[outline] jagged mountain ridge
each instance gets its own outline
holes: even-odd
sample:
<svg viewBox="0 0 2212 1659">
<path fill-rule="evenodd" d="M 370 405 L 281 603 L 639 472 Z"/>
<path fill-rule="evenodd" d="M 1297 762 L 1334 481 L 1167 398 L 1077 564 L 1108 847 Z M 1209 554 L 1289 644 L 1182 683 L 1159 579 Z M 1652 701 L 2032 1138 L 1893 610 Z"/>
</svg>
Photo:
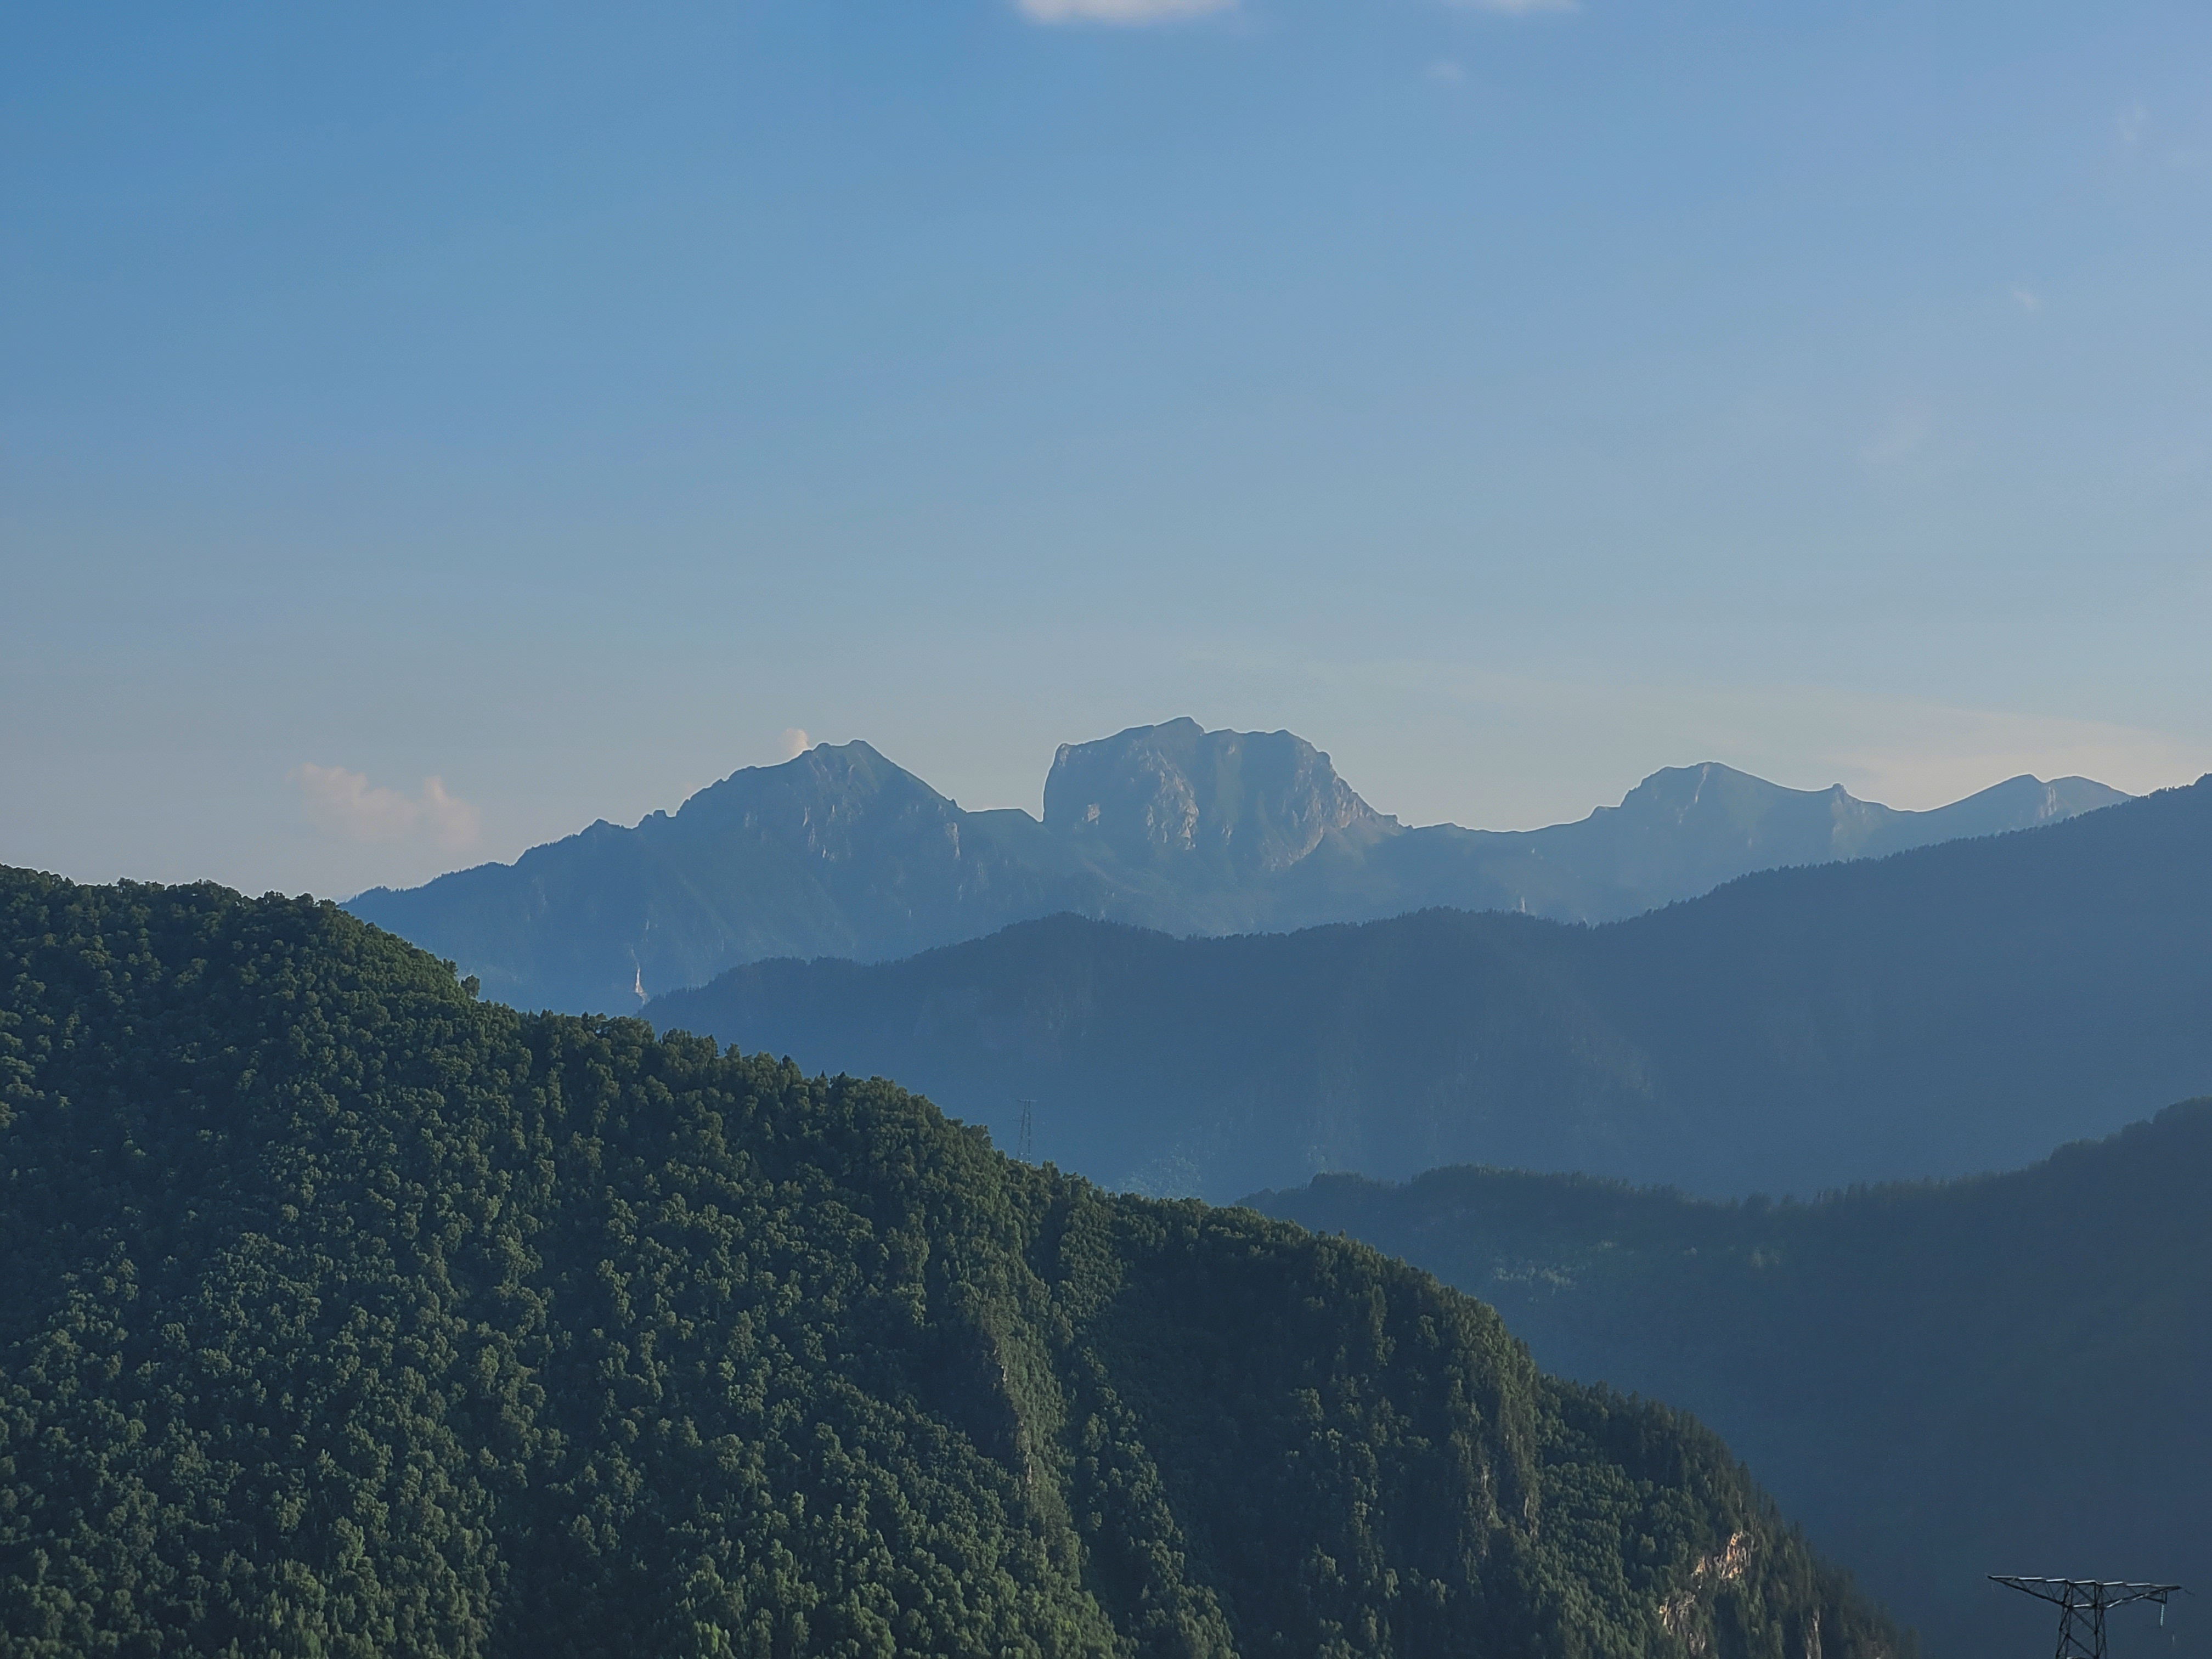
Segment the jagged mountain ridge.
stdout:
<svg viewBox="0 0 2212 1659">
<path fill-rule="evenodd" d="M 829 1070 L 901 1076 L 956 1112 L 1012 1129 L 1017 1100 L 1033 1100 L 1037 1151 L 1107 1184 L 1225 1200 L 1335 1169 L 1395 1178 L 1460 1161 L 1664 1182 L 1711 1194 L 1819 1190 L 1855 1181 L 1954 1175 L 2017 1164 L 2212 1087 L 2212 780 L 2027 833 L 1952 842 L 1887 857 L 1761 872 L 1691 900 L 1598 927 L 1449 909 L 1291 933 L 1190 939 L 1064 915 L 893 963 L 765 961 L 652 1002 L 647 1018 Z"/>
<path fill-rule="evenodd" d="M 1218 878 L 1278 877 L 1325 848 L 1352 857 L 1385 838 L 1406 833 L 1395 819 L 1376 812 L 1336 774 L 1328 756 L 1292 734 L 1206 732 L 1193 720 L 1179 720 L 1158 726 L 1131 729 L 1109 740 L 1060 747 L 1045 785 L 1043 824 L 1077 856 L 1129 869 L 1171 868 L 1182 860 L 1194 862 Z"/>
<path fill-rule="evenodd" d="M 641 988 L 694 982 L 729 963 L 799 953 L 874 957 L 906 953 L 960 935 L 979 917 L 994 924 L 1054 908 L 1060 888 L 976 827 L 977 820 L 864 744 L 818 747 L 780 767 L 745 769 L 690 797 L 674 814 L 652 813 L 633 830 L 600 822 L 574 836 L 527 851 L 512 866 L 483 865 L 404 891 L 375 889 L 349 902 L 349 910 L 458 963 L 495 994 L 519 1005 L 578 1012 L 636 1008 Z"/>
<path fill-rule="evenodd" d="M 1790 791 L 1714 763 L 1654 774 L 1622 801 L 1576 823 L 1520 833 L 1406 826 L 1369 806 L 1313 745 L 1289 732 L 1212 732 L 1181 719 L 1059 749 L 1046 783 L 1042 821 L 1015 809 L 967 811 L 862 742 L 817 746 L 782 766 L 744 769 L 629 830 L 601 822 L 572 837 L 404 890 L 370 890 L 347 908 L 459 964 L 495 994 L 523 1005 L 579 1012 L 633 1009 L 648 994 L 702 983 L 730 966 L 781 957 L 885 960 L 988 933 L 1010 922 L 1064 911 L 1182 934 L 1214 935 L 1368 920 L 1427 907 L 1519 910 L 1565 921 L 1609 921 L 1688 896 L 1756 868 L 1874 855 L 1930 842 L 2051 823 L 2125 798 L 2087 779 L 2015 779 L 1932 812 L 1900 812 L 1832 790 Z"/>
<path fill-rule="evenodd" d="M 1342 1175 L 1246 1200 L 1266 1212 L 1367 1241 L 1494 1304 L 1546 1368 L 1680 1403 L 1719 1429 L 1823 1547 L 1837 1553 L 1939 1652 L 2025 1651 L 2050 1639 L 2045 1612 L 1995 1598 L 1981 1576 L 1990 1571 L 2098 1571 L 2196 1585 L 2212 1578 L 2212 1442 L 2202 1411 L 2212 1374 L 2212 1101 L 2197 1101 L 2016 1171 L 1940 1184 L 1864 1188 L 1807 1204 L 1715 1203 L 1584 1178 L 1456 1166 L 1392 1186 Z M 2212 1620 L 2183 1608 L 2157 1647 L 2185 1657 L 2212 1653 Z M 2085 1443 L 2095 1449 L 2055 1468 L 2044 1450 Z M 2146 1617 L 2125 1631 L 2128 1651 L 2150 1639 Z"/>
</svg>

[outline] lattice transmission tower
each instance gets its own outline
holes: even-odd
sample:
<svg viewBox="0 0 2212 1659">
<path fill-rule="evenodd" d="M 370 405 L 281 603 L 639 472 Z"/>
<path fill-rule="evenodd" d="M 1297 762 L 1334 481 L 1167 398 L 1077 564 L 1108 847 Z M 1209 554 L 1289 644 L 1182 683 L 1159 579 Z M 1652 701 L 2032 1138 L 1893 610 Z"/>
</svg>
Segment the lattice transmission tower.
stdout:
<svg viewBox="0 0 2212 1659">
<path fill-rule="evenodd" d="M 1033 1161 L 1034 1109 L 1036 1103 L 1033 1098 L 1018 1099 L 1020 1110 L 1017 1158 L 1025 1163 Z"/>
<path fill-rule="evenodd" d="M 2107 1659 L 2106 1615 L 2110 1609 L 2137 1601 L 2152 1601 L 2159 1605 L 2162 1626 L 2168 1597 L 2182 1588 L 2174 1584 L 1990 1575 L 1991 1581 L 2054 1603 L 2061 1608 L 2056 1659 Z"/>
</svg>

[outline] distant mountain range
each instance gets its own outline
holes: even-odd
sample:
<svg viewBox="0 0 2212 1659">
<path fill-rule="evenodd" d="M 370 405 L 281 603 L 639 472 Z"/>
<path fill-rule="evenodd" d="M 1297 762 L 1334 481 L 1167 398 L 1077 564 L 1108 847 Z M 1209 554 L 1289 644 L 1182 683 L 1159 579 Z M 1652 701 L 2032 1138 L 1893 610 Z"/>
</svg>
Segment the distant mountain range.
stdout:
<svg viewBox="0 0 2212 1659">
<path fill-rule="evenodd" d="M 1029 1100 L 1036 1153 L 1114 1186 L 1227 1199 L 1339 1169 L 1394 1178 L 1462 1161 L 1666 1182 L 1710 1194 L 1819 1190 L 1855 1181 L 1960 1174 L 2015 1165 L 2212 1086 L 2212 779 L 2026 833 L 1950 842 L 1881 859 L 1759 872 L 1696 899 L 1595 929 L 1515 915 L 1438 911 L 1284 935 L 1188 939 L 1073 916 L 1054 917 L 893 963 L 762 962 L 651 1003 L 647 1018 L 829 1071 L 896 1075 L 951 1111 L 1012 1136 Z"/>
<path fill-rule="evenodd" d="M 2015 1173 L 1948 1184 L 1858 1190 L 1810 1205 L 1716 1204 L 1581 1178 L 1445 1168 L 1396 1188 L 1340 1176 L 1250 1200 L 1267 1212 L 1377 1244 L 1497 1306 L 1545 1368 L 1680 1404 L 1719 1430 L 1823 1548 L 1852 1563 L 1863 1583 L 1943 1655 L 2033 1650 L 2050 1644 L 2048 1610 L 2007 1604 L 1983 1579 L 1989 1571 L 2093 1573 L 2203 1585 L 2212 1578 L 2212 1102 L 2202 1100 Z M 2148 1616 L 2114 1637 L 2115 1651 L 2212 1655 L 2212 1619 L 2191 1601 L 2153 1647 Z"/>
<path fill-rule="evenodd" d="M 1045 786 L 1043 821 L 1014 809 L 968 812 L 863 743 L 817 746 L 781 767 L 745 769 L 629 830 L 603 823 L 504 865 L 482 865 L 407 890 L 371 890 L 349 902 L 351 911 L 459 963 L 492 994 L 522 1006 L 586 1012 L 633 1011 L 651 994 L 702 983 L 728 967 L 777 957 L 886 960 L 988 933 L 1012 922 L 1065 912 L 1186 935 L 1220 935 L 1375 919 L 1430 907 L 1511 910 L 1573 922 L 1612 921 L 1692 896 L 1753 870 L 1881 855 L 1915 846 L 2050 823 L 2127 799 L 2090 780 L 2016 778 L 1930 812 L 1899 812 L 1844 792 L 1788 790 L 1715 763 L 1655 773 L 1621 802 L 1577 822 L 1523 833 L 1408 827 L 1369 806 L 1313 745 L 1290 733 L 1210 732 L 1181 720 L 1059 750 Z"/>
</svg>

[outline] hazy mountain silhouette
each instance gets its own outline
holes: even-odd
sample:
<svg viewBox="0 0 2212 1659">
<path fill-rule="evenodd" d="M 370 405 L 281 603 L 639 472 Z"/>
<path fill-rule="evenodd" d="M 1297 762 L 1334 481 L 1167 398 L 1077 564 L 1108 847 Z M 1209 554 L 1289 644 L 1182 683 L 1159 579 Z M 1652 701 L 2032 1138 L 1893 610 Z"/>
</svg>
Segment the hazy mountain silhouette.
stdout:
<svg viewBox="0 0 2212 1659">
<path fill-rule="evenodd" d="M 647 994 L 701 983 L 729 966 L 782 956 L 884 960 L 989 933 L 1010 921 L 1067 911 L 1184 934 L 1219 934 L 1385 917 L 1429 906 L 1519 910 L 1572 921 L 1611 920 L 1693 895 L 1753 869 L 1850 858 L 2063 819 L 2126 798 L 2090 780 L 2017 778 L 1934 812 L 1898 812 L 1844 793 L 1790 791 L 1715 764 L 1656 773 L 1613 807 L 1577 823 L 1525 833 L 1406 827 L 1369 806 L 1310 744 L 1289 733 L 1208 732 L 1181 719 L 1058 750 L 1046 785 L 1042 823 L 1018 810 L 968 812 L 863 743 L 818 746 L 781 767 L 747 769 L 629 830 L 601 822 L 568 839 L 404 890 L 372 890 L 349 902 L 352 911 L 458 963 L 495 994 L 520 1005 L 584 1011 L 634 1010 Z"/>
<path fill-rule="evenodd" d="M 513 865 L 483 865 L 407 890 L 373 890 L 349 902 L 353 912 L 459 963 L 495 996 L 520 1006 L 580 1011 L 635 1010 L 641 988 L 695 984 L 730 963 L 794 953 L 881 957 L 902 954 L 1058 906 L 1063 886 L 976 829 L 977 820 L 1002 815 L 969 814 L 863 743 L 819 746 L 779 767 L 745 769 L 694 795 L 675 814 L 653 813 L 633 830 L 599 822 L 574 836 L 526 852 Z"/>
<path fill-rule="evenodd" d="M 1964 1654 L 2050 1642 L 2044 1612 L 1999 1603 L 1982 1578 L 1990 1571 L 2092 1573 L 2202 1584 L 2212 1578 L 2212 1438 L 2203 1408 L 2212 1379 L 2212 1103 L 2201 1100 L 2019 1172 L 1941 1185 L 1863 1188 L 1809 1205 L 1714 1204 L 1583 1178 L 1453 1167 L 1393 1187 L 1341 1176 L 1249 1200 L 1268 1212 L 1378 1245 L 1496 1305 L 1546 1368 L 1682 1404 L 1721 1431 L 1824 1549 L 1836 1553 L 1938 1652 Z M 2212 1653 L 2212 1624 L 2191 1603 L 2156 1652 Z"/>
<path fill-rule="evenodd" d="M 1034 1099 L 1037 1152 L 1107 1183 L 1225 1199 L 1340 1169 L 1395 1178 L 1458 1161 L 1610 1175 L 1718 1194 L 1820 1189 L 1857 1180 L 1960 1174 L 2020 1164 L 2212 1086 L 2212 781 L 2029 832 L 1950 842 L 1883 859 L 1761 872 L 1694 900 L 1594 929 L 1512 915 L 1438 911 L 1287 934 L 1185 939 L 1068 915 L 1046 919 L 895 963 L 763 962 L 652 1003 L 647 1018 L 833 1072 L 896 1075 L 953 1110 L 1012 1133 L 1018 1099 Z"/>
</svg>

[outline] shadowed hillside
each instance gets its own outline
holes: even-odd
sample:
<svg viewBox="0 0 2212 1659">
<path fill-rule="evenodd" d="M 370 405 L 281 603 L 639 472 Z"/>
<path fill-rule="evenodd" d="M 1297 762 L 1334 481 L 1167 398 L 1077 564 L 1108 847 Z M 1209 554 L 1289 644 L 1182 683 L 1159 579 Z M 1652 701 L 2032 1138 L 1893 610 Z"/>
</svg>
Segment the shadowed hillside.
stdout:
<svg viewBox="0 0 2212 1659">
<path fill-rule="evenodd" d="M 1719 1428 L 1813 1531 L 1943 1652 L 1998 1651 L 1994 1631 L 2048 1646 L 2048 1620 L 1992 1602 L 1980 1575 L 1996 1571 L 2212 1583 L 2212 1444 L 2203 1408 L 2212 1379 L 2212 1103 L 2201 1100 L 2015 1173 L 1949 1183 L 1856 1190 L 1810 1204 L 1715 1204 L 1580 1178 L 1454 1167 L 1394 1187 L 1340 1176 L 1249 1200 L 1272 1213 L 1373 1243 L 1494 1304 L 1547 1368 L 1682 1403 Z M 2178 1607 L 2171 1641 L 2136 1636 L 2116 1651 L 2212 1653 L 2212 1623 L 2195 1601 Z"/>
<path fill-rule="evenodd" d="M 653 1004 L 649 1018 L 830 1068 L 898 1076 L 1006 1133 L 1031 1099 L 1040 1152 L 1106 1183 L 1225 1199 L 1336 1169 L 1396 1177 L 1453 1161 L 1606 1174 L 1717 1194 L 1818 1190 L 1854 1181 L 1961 1173 L 2021 1164 L 2081 1135 L 2102 1133 L 2212 1085 L 2212 784 L 2198 783 L 2030 832 L 1945 843 L 1886 859 L 1758 873 L 1698 899 L 1605 927 L 1573 927 L 1512 915 L 1437 912 L 1287 935 L 1185 940 L 1064 916 L 890 964 L 763 963 Z"/>
</svg>

